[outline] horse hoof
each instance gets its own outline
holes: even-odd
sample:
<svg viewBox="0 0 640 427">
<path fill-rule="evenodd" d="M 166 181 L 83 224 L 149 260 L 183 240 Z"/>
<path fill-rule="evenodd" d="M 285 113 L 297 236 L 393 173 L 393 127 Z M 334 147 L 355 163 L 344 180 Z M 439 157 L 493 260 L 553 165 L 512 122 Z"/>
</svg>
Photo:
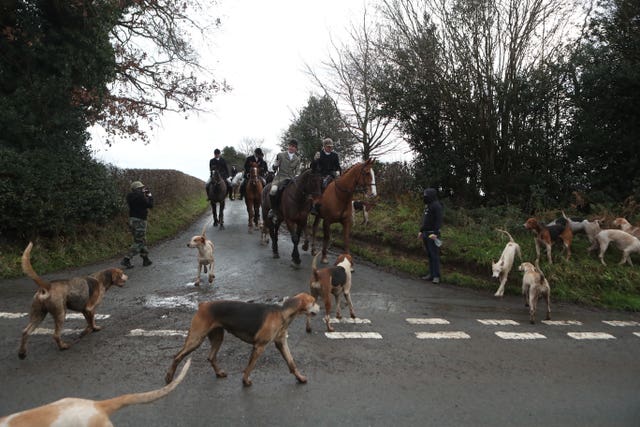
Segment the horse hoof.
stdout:
<svg viewBox="0 0 640 427">
<path fill-rule="evenodd" d="M 220 225 L 219 229 L 222 230 L 226 229 L 225 228 L 224 225 L 220 224 Z"/>
<path fill-rule="evenodd" d="M 278 253 L 274 253 L 273 256 L 274 259 L 279 259 L 280 257 Z"/>
<path fill-rule="evenodd" d="M 304 243 L 302 246 L 302 250 L 304 251 L 308 251 L 309 247 L 309 244 L 308 243 Z"/>
</svg>

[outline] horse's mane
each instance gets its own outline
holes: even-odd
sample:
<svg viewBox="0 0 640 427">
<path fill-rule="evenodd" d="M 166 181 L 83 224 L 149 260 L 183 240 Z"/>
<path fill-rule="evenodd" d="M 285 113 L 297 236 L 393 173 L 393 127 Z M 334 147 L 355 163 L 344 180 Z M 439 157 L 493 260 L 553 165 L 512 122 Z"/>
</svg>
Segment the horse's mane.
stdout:
<svg viewBox="0 0 640 427">
<path fill-rule="evenodd" d="M 352 169 L 353 169 L 358 166 L 362 166 L 365 162 L 357 162 L 346 169 L 341 175 L 341 176 L 346 174 Z"/>
</svg>

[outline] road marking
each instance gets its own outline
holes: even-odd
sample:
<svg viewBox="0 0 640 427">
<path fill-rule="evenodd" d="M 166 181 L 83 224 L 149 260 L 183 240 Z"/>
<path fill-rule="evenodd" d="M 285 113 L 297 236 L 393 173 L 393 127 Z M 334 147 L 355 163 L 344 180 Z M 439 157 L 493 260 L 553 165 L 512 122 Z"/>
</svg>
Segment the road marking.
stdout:
<svg viewBox="0 0 640 427">
<path fill-rule="evenodd" d="M 46 328 L 38 328 L 33 331 L 32 335 L 52 335 L 55 331 L 54 329 Z M 61 335 L 65 335 L 75 333 L 80 333 L 85 330 L 83 329 L 62 329 L 61 334 Z"/>
<path fill-rule="evenodd" d="M 640 323 L 635 321 L 623 321 L 609 320 L 605 320 L 602 322 L 611 326 L 621 327 L 634 326 L 640 326 Z"/>
<path fill-rule="evenodd" d="M 177 330 L 157 330 L 151 331 L 140 329 L 131 330 L 127 336 L 139 336 L 146 337 L 169 336 L 179 336 L 186 337 L 189 331 Z"/>
<path fill-rule="evenodd" d="M 343 317 L 342 319 L 332 318 L 330 320 L 331 323 L 355 324 L 371 324 L 371 321 L 368 319 L 358 318 L 352 319 L 354 318 L 347 318 Z"/>
<path fill-rule="evenodd" d="M 561 320 L 557 321 L 549 320 L 542 320 L 541 322 L 547 325 L 556 326 L 569 326 L 578 325 L 576 326 L 582 325 L 582 322 L 575 320 Z"/>
<path fill-rule="evenodd" d="M 409 324 L 420 325 L 437 325 L 450 324 L 450 322 L 445 319 L 439 318 L 407 318 L 406 320 Z"/>
<path fill-rule="evenodd" d="M 639 337 L 640 337 L 640 332 L 634 332 L 633 334 Z"/>
<path fill-rule="evenodd" d="M 507 319 L 477 319 L 481 324 L 488 325 L 506 326 L 509 325 L 519 325 L 519 323 L 515 321 Z"/>
<path fill-rule="evenodd" d="M 28 313 L 18 313 L 4 312 L 0 312 L 0 318 L 12 319 L 16 319 L 26 317 L 30 314 Z M 84 319 L 84 316 L 80 313 L 66 313 L 66 319 Z M 95 314 L 95 318 L 99 320 L 107 319 L 111 316 L 107 314 Z"/>
<path fill-rule="evenodd" d="M 332 339 L 382 339 L 382 335 L 376 332 L 325 332 L 325 337 Z"/>
<path fill-rule="evenodd" d="M 596 332 L 570 332 L 566 334 L 572 338 L 578 340 L 596 340 L 611 339 L 615 339 L 614 336 L 606 333 Z"/>
<path fill-rule="evenodd" d="M 542 339 L 546 339 L 546 336 L 536 332 L 530 332 L 520 333 L 510 332 L 498 331 L 494 333 L 499 337 L 503 339 L 516 340 L 527 340 Z"/>
<path fill-rule="evenodd" d="M 459 331 L 455 331 L 451 332 L 415 332 L 416 338 L 421 339 L 469 339 L 471 338 L 467 333 Z"/>
</svg>

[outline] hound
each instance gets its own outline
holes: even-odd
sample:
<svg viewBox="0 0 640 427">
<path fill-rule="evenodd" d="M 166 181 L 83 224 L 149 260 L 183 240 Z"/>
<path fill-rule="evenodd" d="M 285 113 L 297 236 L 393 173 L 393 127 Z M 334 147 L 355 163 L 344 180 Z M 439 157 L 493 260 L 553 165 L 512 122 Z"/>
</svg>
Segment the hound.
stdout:
<svg viewBox="0 0 640 427">
<path fill-rule="evenodd" d="M 160 389 L 143 393 L 127 394 L 106 400 L 98 401 L 75 398 L 65 398 L 46 405 L 17 413 L 0 418 L 0 426 L 5 427 L 38 426 L 46 427 L 63 426 L 94 427 L 112 427 L 113 425 L 109 418 L 110 415 L 123 407 L 136 404 L 150 403 L 167 395 L 181 383 L 190 367 L 191 362 L 190 358 L 185 364 L 176 380 Z"/>
<path fill-rule="evenodd" d="M 331 295 L 335 297 L 336 311 L 336 319 L 342 319 L 340 307 L 340 295 L 343 295 L 349 307 L 351 318 L 356 318 L 350 294 L 351 284 L 351 269 L 353 265 L 351 254 L 342 254 L 338 256 L 334 267 L 328 267 L 317 270 L 317 259 L 320 255 L 320 251 L 313 259 L 312 264 L 312 274 L 310 280 L 310 291 L 317 303 L 318 297 L 322 296 L 325 309 L 325 313 L 324 320 L 326 324 L 328 332 L 333 332 L 334 330 L 330 323 L 330 315 L 332 306 L 331 299 Z M 310 316 L 307 316 L 306 323 L 306 331 L 311 333 Z"/>
<path fill-rule="evenodd" d="M 550 315 L 551 311 L 550 306 L 550 286 L 542 271 L 529 262 L 524 262 L 519 267 L 519 271 L 523 272 L 522 291 L 525 302 L 525 307 L 529 306 L 530 320 L 530 324 L 535 324 L 535 317 L 537 306 L 537 302 L 539 298 L 544 296 L 546 298 L 547 310 L 546 321 L 551 319 Z"/>
<path fill-rule="evenodd" d="M 356 217 L 357 212 L 363 212 L 363 219 L 362 224 L 367 226 L 369 221 L 369 212 L 374 207 L 373 203 L 364 201 L 356 200 L 352 200 L 352 222 L 355 223 Z"/>
<path fill-rule="evenodd" d="M 199 287 L 200 281 L 202 269 L 206 275 L 208 272 L 208 282 L 212 283 L 215 277 L 214 270 L 214 243 L 206 238 L 206 224 L 203 228 L 201 235 L 193 236 L 187 246 L 190 248 L 196 248 L 198 251 L 198 273 L 194 285 Z"/>
<path fill-rule="evenodd" d="M 574 236 L 579 233 L 585 233 L 591 245 L 588 249 L 589 252 L 597 248 L 597 244 L 595 241 L 595 237 L 601 230 L 601 224 L 604 218 L 591 220 L 583 219 L 569 218 L 562 210 L 562 217 L 568 222 Z M 562 225 L 562 219 L 557 219 L 546 225 L 551 226 L 557 224 Z"/>
<path fill-rule="evenodd" d="M 122 288 L 129 277 L 121 269 L 115 268 L 103 270 L 88 276 L 74 278 L 49 282 L 43 279 L 33 270 L 30 260 L 30 255 L 33 245 L 30 241 L 22 256 L 22 271 L 40 287 L 33 298 L 29 323 L 23 331 L 18 355 L 21 360 L 27 357 L 26 344 L 28 338 L 49 313 L 54 317 L 55 329 L 53 337 L 61 351 L 67 349 L 71 346 L 61 339 L 61 333 L 67 309 L 82 312 L 88 324 L 79 337 L 83 337 L 90 332 L 102 330 L 95 322 L 95 310 L 112 284 Z"/>
<path fill-rule="evenodd" d="M 629 223 L 625 218 L 619 217 L 620 218 L 616 218 L 613 222 L 613 225 L 620 228 L 622 230 L 638 238 L 640 238 L 640 227 L 634 226 Z"/>
<path fill-rule="evenodd" d="M 504 293 L 504 289 L 508 278 L 508 274 L 512 269 L 516 253 L 522 260 L 522 255 L 520 246 L 514 241 L 512 237 L 507 231 L 499 229 L 495 230 L 504 233 L 509 237 L 509 241 L 506 245 L 497 263 L 492 261 L 492 278 L 499 278 L 500 283 L 499 287 L 494 296 L 498 297 L 502 297 Z"/>
<path fill-rule="evenodd" d="M 599 257 L 602 264 L 606 265 L 604 259 L 604 255 L 609 245 L 609 243 L 614 242 L 619 249 L 623 251 L 623 256 L 619 264 L 624 264 L 625 262 L 632 266 L 632 262 L 630 256 L 631 252 L 640 252 L 640 240 L 636 237 L 624 231 L 615 229 L 607 229 L 600 232 L 596 235 L 596 240 L 599 246 Z"/>
<path fill-rule="evenodd" d="M 183 347 L 175 356 L 167 372 L 165 379 L 167 383 L 171 382 L 177 367 L 182 360 L 201 345 L 205 338 L 209 338 L 211 345 L 211 350 L 208 357 L 217 377 L 222 378 L 228 375 L 217 365 L 217 355 L 223 340 L 225 330 L 245 342 L 253 345 L 253 349 L 247 366 L 244 371 L 242 380 L 244 386 L 251 386 L 250 373 L 254 368 L 258 358 L 264 351 L 266 346 L 273 341 L 286 362 L 290 371 L 300 383 L 306 383 L 308 379 L 299 372 L 291 355 L 287 342 L 288 326 L 298 314 L 318 313 L 319 308 L 310 294 L 301 293 L 291 298 L 286 300 L 282 306 L 234 301 L 223 300 L 200 303 L 197 311 L 192 320 L 188 334 Z"/>
<path fill-rule="evenodd" d="M 558 223 L 550 226 L 546 226 L 538 221 L 534 218 L 529 218 L 524 224 L 525 228 L 533 231 L 535 235 L 534 239 L 537 257 L 535 263 L 539 267 L 540 249 L 541 245 L 545 245 L 548 261 L 552 265 L 551 247 L 554 242 L 562 242 L 563 246 L 563 251 L 567 251 L 566 259 L 569 260 L 571 253 L 571 246 L 573 235 L 568 222 L 563 218 L 558 220 Z"/>
</svg>

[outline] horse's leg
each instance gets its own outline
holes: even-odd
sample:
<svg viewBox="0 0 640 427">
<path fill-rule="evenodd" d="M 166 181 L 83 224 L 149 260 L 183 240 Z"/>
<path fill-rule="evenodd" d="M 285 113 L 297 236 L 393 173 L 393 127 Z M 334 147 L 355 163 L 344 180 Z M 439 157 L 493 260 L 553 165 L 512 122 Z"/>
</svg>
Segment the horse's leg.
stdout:
<svg viewBox="0 0 640 427">
<path fill-rule="evenodd" d="M 224 229 L 224 213 L 225 203 L 225 199 L 224 197 L 220 203 L 220 225 L 219 229 L 222 230 Z"/>
<path fill-rule="evenodd" d="M 321 219 L 319 216 L 315 216 L 315 217 L 312 228 L 312 238 L 311 251 L 311 255 L 315 256 L 317 252 L 316 243 L 316 236 L 318 225 Z"/>
<path fill-rule="evenodd" d="M 244 200 L 246 200 L 246 207 L 248 215 L 248 232 L 252 234 L 252 227 L 253 217 L 252 219 L 253 211 L 252 202 L 248 197 Z"/>
<path fill-rule="evenodd" d="M 217 208 L 217 204 L 215 201 L 211 200 L 211 204 L 212 212 L 214 223 L 214 227 L 218 225 Z"/>
<path fill-rule="evenodd" d="M 330 228 L 331 222 L 330 224 L 327 220 L 323 220 L 323 239 L 322 252 L 321 263 L 326 264 L 328 263 L 327 253 L 330 236 Z"/>
<path fill-rule="evenodd" d="M 300 265 L 301 261 L 299 252 L 298 247 L 300 241 L 300 237 L 302 229 L 299 225 L 294 223 L 292 227 L 288 227 L 291 235 L 291 239 L 293 244 L 292 259 L 293 263 L 297 266 Z"/>
<path fill-rule="evenodd" d="M 349 253 L 350 247 L 350 232 L 352 225 L 352 223 L 351 218 L 346 218 L 348 219 L 343 220 L 342 224 L 343 230 L 344 252 L 345 253 Z"/>
<path fill-rule="evenodd" d="M 279 223 L 276 225 L 271 219 L 270 223 L 271 223 L 269 227 L 271 239 L 272 241 L 272 246 L 273 258 L 279 258 L 278 247 L 278 242 L 277 244 L 278 237 L 278 233 Z"/>
</svg>

